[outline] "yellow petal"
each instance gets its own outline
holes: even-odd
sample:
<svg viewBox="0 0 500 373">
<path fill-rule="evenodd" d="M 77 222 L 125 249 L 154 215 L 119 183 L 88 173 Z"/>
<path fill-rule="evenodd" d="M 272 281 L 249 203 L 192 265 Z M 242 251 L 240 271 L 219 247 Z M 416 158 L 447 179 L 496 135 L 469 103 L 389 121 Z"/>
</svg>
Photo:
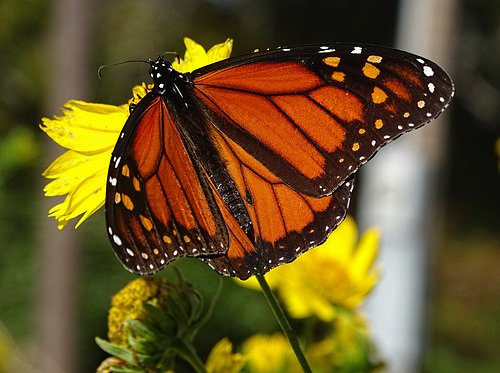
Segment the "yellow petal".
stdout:
<svg viewBox="0 0 500 373">
<path fill-rule="evenodd" d="M 233 40 L 229 38 L 223 43 L 217 44 L 212 47 L 207 53 L 207 59 L 209 64 L 212 63 L 220 61 L 226 59 L 230 57 L 232 51 L 233 41 Z"/>
<path fill-rule="evenodd" d="M 103 152 L 84 154 L 86 153 L 80 153 L 70 150 L 64 153 L 55 160 L 41 175 L 49 179 L 64 178 L 71 178 L 73 177 L 83 179 L 90 175 L 95 173 L 96 169 L 102 168 L 107 170 L 111 157 L 112 147 Z M 59 195 L 57 194 L 49 194 L 52 195 Z"/>
<path fill-rule="evenodd" d="M 210 49 L 208 53 L 205 50 L 201 45 L 186 37 L 184 41 L 186 48 L 184 58 L 179 61 L 175 60 L 172 64 L 173 68 L 178 71 L 183 73 L 190 72 L 207 65 L 228 58 L 232 50 L 232 39 L 227 39 L 226 42 L 215 45 Z"/>
<path fill-rule="evenodd" d="M 76 227 L 78 227 L 85 219 L 104 205 L 105 197 L 105 182 L 107 174 L 107 169 L 105 170 L 99 170 L 82 181 L 69 193 L 63 203 L 59 204 L 49 211 L 49 216 L 54 217 L 60 222 L 59 227 L 60 229 L 66 225 L 69 220 L 83 214 Z"/>
<path fill-rule="evenodd" d="M 80 101 L 68 101 L 62 109 L 64 116 L 57 116 L 53 119 L 43 118 L 40 128 L 58 144 L 71 150 L 56 159 L 42 175 L 53 180 L 44 189 L 46 196 L 67 195 L 65 200 L 50 210 L 48 215 L 55 217 L 58 221 L 58 227 L 62 228 L 73 218 L 83 214 L 77 226 L 98 209 L 104 205 L 106 180 L 111 154 L 129 114 L 129 103 L 137 104 L 153 87 L 144 83 L 133 88 L 133 96 L 127 105 L 118 106 L 88 103 Z M 208 55 L 202 46 L 185 37 L 186 51 L 185 59 L 179 64 L 174 63 L 185 69 L 181 71 L 190 71 L 222 58 L 227 58 L 231 52 L 232 40 L 227 39 L 225 43 L 219 44 L 211 48 Z"/>
<path fill-rule="evenodd" d="M 65 115 L 57 117 L 54 119 L 42 118 L 43 123 L 40 127 L 45 132 L 58 144 L 69 149 L 82 152 L 90 152 L 102 149 L 113 147 L 117 140 L 120 132 L 128 116 L 127 108 L 110 105 L 98 104 L 92 104 L 79 101 L 69 101 L 62 110 Z"/>
<path fill-rule="evenodd" d="M 358 243 L 357 249 L 353 256 L 351 269 L 353 276 L 357 278 L 361 278 L 367 275 L 372 267 L 377 255 L 378 250 L 379 234 L 377 229 L 372 228 L 368 230 L 363 234 Z"/>
<path fill-rule="evenodd" d="M 207 373 L 239 373 L 246 362 L 244 356 L 238 353 L 234 354 L 232 352 L 233 347 L 228 338 L 224 338 L 215 345 L 208 356 L 207 361 L 205 365 Z"/>
<path fill-rule="evenodd" d="M 273 335 L 264 335 L 258 334 L 251 337 L 244 342 L 243 347 L 243 353 L 248 359 L 249 370 L 254 373 L 267 373 L 284 372 L 292 357 L 289 343 L 281 333 L 277 333 Z"/>
<path fill-rule="evenodd" d="M 327 246 L 330 250 L 325 250 L 325 254 L 336 258 L 339 262 L 350 263 L 353 250 L 355 246 L 357 237 L 357 229 L 353 217 L 347 216 L 344 221 L 340 224 L 334 232 L 330 235 L 322 246 Z"/>
</svg>

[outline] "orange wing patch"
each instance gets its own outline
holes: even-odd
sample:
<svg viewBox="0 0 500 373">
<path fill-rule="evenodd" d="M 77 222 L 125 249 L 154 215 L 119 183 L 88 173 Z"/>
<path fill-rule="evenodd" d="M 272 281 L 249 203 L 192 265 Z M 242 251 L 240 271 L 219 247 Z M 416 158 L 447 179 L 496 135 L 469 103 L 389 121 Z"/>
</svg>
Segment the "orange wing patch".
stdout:
<svg viewBox="0 0 500 373">
<path fill-rule="evenodd" d="M 222 111 L 246 132 L 250 133 L 269 148 L 276 152 L 282 158 L 295 167 L 304 175 L 310 179 L 318 178 L 324 175 L 324 155 L 304 135 L 293 122 L 289 119 L 266 97 L 254 94 L 224 89 L 204 87 L 203 92 L 216 102 L 218 107 Z M 238 105 L 233 104 L 238 101 Z"/>
<path fill-rule="evenodd" d="M 380 70 L 372 64 L 367 62 L 366 62 L 362 70 L 364 75 L 369 78 L 371 79 L 375 79 L 379 76 L 380 72 Z"/>
<path fill-rule="evenodd" d="M 371 95 L 372 100 L 375 104 L 379 104 L 385 102 L 388 97 L 386 93 L 381 89 L 378 87 L 374 87 L 373 91 Z"/>
<path fill-rule="evenodd" d="M 364 107 L 360 99 L 350 92 L 333 86 L 326 86 L 310 92 L 309 96 L 341 120 L 346 122 L 363 121 L 364 117 L 363 112 Z"/>
<path fill-rule="evenodd" d="M 250 91 L 257 93 L 271 94 L 278 93 L 290 93 L 305 92 L 324 84 L 319 77 L 304 66 L 294 63 L 280 62 L 282 63 L 257 63 L 250 65 L 243 65 L 212 72 L 196 78 L 193 80 L 199 90 L 205 90 L 204 86 L 219 87 L 225 87 L 239 90 Z"/>
<path fill-rule="evenodd" d="M 305 134 L 318 146 L 328 152 L 332 152 L 341 147 L 346 135 L 345 130 L 342 125 L 324 110 L 319 110 L 316 104 L 306 96 L 296 95 L 281 95 L 272 97 L 272 100 L 278 105 L 280 109 L 284 111 L 292 121 L 296 123 Z"/>
<path fill-rule="evenodd" d="M 405 101 L 410 102 L 411 100 L 411 96 L 409 92 L 408 87 L 403 84 L 402 82 L 396 79 L 392 78 L 386 78 L 383 82 L 386 87 L 391 91 L 399 98 Z"/>
<path fill-rule="evenodd" d="M 133 152 L 136 163 L 143 179 L 145 179 L 154 173 L 159 162 L 162 151 L 161 146 L 162 142 L 161 137 L 161 128 L 158 124 L 158 119 L 152 120 L 147 120 L 147 119 L 142 122 L 141 131 L 138 131 L 134 140 Z M 146 118 L 161 118 L 163 110 L 161 100 L 158 96 L 151 104 L 143 115 Z"/>
</svg>

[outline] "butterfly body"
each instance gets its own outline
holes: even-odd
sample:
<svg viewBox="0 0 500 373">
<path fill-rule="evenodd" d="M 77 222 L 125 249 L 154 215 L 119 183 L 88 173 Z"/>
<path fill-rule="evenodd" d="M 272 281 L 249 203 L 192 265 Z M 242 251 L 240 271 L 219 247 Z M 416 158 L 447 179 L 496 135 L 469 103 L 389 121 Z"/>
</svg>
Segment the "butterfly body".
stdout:
<svg viewBox="0 0 500 373">
<path fill-rule="evenodd" d="M 163 58 L 151 62 L 150 74 L 155 86 L 132 111 L 113 153 L 107 186 L 106 211 L 109 236 L 117 255 L 127 269 L 139 274 L 154 273 L 179 256 L 200 256 L 221 274 L 245 278 L 291 260 L 310 248 L 321 244 L 345 216 L 353 185 L 352 176 L 382 145 L 436 117 L 446 106 L 453 93 L 451 79 L 437 65 L 420 57 L 387 48 L 341 44 L 332 44 L 280 49 L 246 55 L 221 61 L 186 74 L 177 73 Z"/>
</svg>

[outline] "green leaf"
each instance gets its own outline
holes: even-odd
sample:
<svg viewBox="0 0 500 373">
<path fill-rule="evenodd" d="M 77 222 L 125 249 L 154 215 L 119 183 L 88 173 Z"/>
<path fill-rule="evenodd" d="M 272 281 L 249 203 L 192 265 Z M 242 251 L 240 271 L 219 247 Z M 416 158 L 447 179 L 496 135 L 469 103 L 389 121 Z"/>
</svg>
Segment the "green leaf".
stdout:
<svg viewBox="0 0 500 373">
<path fill-rule="evenodd" d="M 161 333 L 153 327 L 151 327 L 147 325 L 142 321 L 137 320 L 129 318 L 126 320 L 128 325 L 131 329 L 136 335 L 136 336 L 140 337 L 145 340 L 150 341 L 154 340 L 157 335 Z"/>
<path fill-rule="evenodd" d="M 97 344 L 100 348 L 106 352 L 111 355 L 119 358 L 123 360 L 132 365 L 137 366 L 137 362 L 134 357 L 133 352 L 125 348 L 115 345 L 103 339 L 96 337 L 95 340 Z"/>
<path fill-rule="evenodd" d="M 160 308 L 149 303 L 143 303 L 144 308 L 149 315 L 152 319 L 160 328 L 164 335 L 175 335 L 176 326 L 172 319 Z"/>
</svg>

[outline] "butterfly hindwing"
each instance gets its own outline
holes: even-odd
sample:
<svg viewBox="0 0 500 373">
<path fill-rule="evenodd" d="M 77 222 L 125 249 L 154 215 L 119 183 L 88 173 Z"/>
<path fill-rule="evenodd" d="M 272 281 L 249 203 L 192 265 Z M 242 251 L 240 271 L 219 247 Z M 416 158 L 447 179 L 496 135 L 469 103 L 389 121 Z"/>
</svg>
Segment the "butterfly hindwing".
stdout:
<svg viewBox="0 0 500 373">
<path fill-rule="evenodd" d="M 227 253 L 222 256 L 208 258 L 206 261 L 221 274 L 236 276 L 243 279 L 259 273 L 264 273 L 274 267 L 291 261 L 307 250 L 322 243 L 336 226 L 345 218 L 353 185 L 353 179 L 345 183 L 331 195 L 319 198 L 312 198 L 299 193 L 285 184 L 239 146 L 223 134 L 213 134 L 212 138 L 218 142 L 219 153 L 227 167 L 228 171 L 240 194 L 245 196 L 245 206 L 253 223 L 252 237 L 245 237 L 232 215 L 228 211 L 221 197 L 217 200 L 231 235 L 231 244 Z"/>
</svg>

